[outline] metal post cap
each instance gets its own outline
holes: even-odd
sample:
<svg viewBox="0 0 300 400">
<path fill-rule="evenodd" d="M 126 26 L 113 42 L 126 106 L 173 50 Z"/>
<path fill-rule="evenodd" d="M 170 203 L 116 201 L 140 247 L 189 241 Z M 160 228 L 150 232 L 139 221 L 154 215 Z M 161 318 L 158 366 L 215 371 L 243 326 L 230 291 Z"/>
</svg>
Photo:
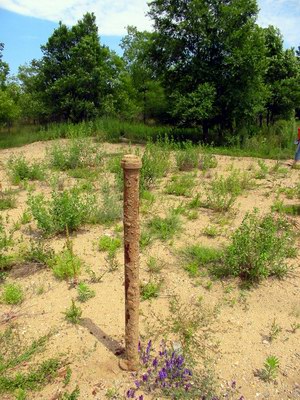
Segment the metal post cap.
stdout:
<svg viewBox="0 0 300 400">
<path fill-rule="evenodd" d="M 139 169 L 142 167 L 142 163 L 141 160 L 138 156 L 130 154 L 126 155 L 125 155 L 121 161 L 121 167 L 124 169 Z"/>
</svg>

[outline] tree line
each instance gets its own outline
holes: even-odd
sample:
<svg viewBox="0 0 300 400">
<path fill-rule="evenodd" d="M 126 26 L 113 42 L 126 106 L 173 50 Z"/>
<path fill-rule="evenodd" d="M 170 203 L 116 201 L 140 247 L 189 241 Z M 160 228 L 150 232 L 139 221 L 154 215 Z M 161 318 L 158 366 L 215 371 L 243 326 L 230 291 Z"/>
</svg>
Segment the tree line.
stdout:
<svg viewBox="0 0 300 400">
<path fill-rule="evenodd" d="M 71 28 L 60 22 L 46 43 L 41 46 L 42 58 L 19 67 L 17 77 L 9 78 L 9 66 L 3 60 L 4 43 L 0 43 L 0 124 L 11 124 L 17 120 L 42 123 L 66 121 L 76 122 L 93 119 L 100 116 L 111 116 L 127 120 L 142 120 L 146 123 L 159 123 L 188 128 L 199 128 L 199 136 L 204 140 L 222 143 L 243 131 L 252 132 L 264 124 L 270 125 L 280 119 L 290 120 L 300 110 L 300 49 L 284 49 L 281 32 L 274 26 L 263 28 L 257 24 L 258 9 L 257 0 L 154 0 L 149 3 L 149 15 L 153 22 L 153 32 L 139 31 L 134 27 L 128 27 L 127 35 L 120 41 L 124 55 L 120 56 L 101 43 L 94 13 L 88 13 Z"/>
</svg>

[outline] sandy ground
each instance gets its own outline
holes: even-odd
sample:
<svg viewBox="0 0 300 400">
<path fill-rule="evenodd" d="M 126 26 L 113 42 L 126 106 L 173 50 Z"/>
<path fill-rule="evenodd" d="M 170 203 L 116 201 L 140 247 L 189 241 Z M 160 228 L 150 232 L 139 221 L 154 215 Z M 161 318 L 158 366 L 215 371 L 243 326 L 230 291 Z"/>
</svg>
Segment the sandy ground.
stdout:
<svg viewBox="0 0 300 400">
<path fill-rule="evenodd" d="M 157 257 L 165 264 L 159 276 L 164 280 L 159 297 L 150 301 L 141 302 L 141 332 L 144 342 L 150 338 L 148 327 L 155 323 L 155 315 L 167 316 L 169 300 L 176 294 L 186 304 L 201 298 L 208 308 L 217 306 L 218 311 L 212 322 L 213 331 L 209 340 L 214 351 L 210 351 L 219 388 L 225 387 L 227 382 L 236 381 L 239 393 L 247 400 L 261 399 L 280 400 L 300 398 L 300 328 L 292 334 L 291 325 L 300 322 L 300 293 L 299 258 L 291 260 L 293 271 L 282 281 L 270 279 L 241 295 L 237 280 L 214 281 L 208 291 L 207 284 L 209 278 L 202 278 L 200 283 L 189 277 L 182 267 L 178 250 L 189 244 L 198 243 L 218 247 L 227 242 L 230 235 L 240 224 L 246 212 L 256 207 L 263 213 L 268 212 L 275 199 L 278 188 L 293 186 L 299 179 L 299 171 L 288 168 L 288 174 L 284 177 L 267 175 L 267 179 L 257 180 L 257 187 L 238 197 L 229 224 L 224 225 L 219 222 L 221 234 L 215 238 L 209 238 L 203 234 L 203 229 L 216 221 L 217 214 L 209 210 L 200 209 L 197 219 L 189 220 L 182 215 L 183 229 L 172 241 L 163 242 L 156 240 L 143 250 L 140 257 L 141 281 L 148 281 L 150 277 L 146 263 L 150 256 Z M 28 276 L 15 279 L 11 274 L 6 281 L 17 281 L 25 291 L 25 300 L 20 306 L 12 307 L 0 303 L 0 319 L 8 312 L 15 312 L 19 315 L 14 320 L 19 329 L 21 340 L 28 343 L 42 335 L 53 332 L 43 353 L 36 356 L 35 360 L 41 360 L 59 355 L 68 362 L 72 370 L 71 383 L 64 389 L 62 379 L 57 379 L 38 393 L 32 392 L 27 397 L 31 399 L 56 399 L 58 393 L 75 388 L 78 383 L 80 390 L 80 399 L 105 399 L 108 388 L 117 387 L 121 396 L 132 384 L 131 375 L 120 370 L 118 365 L 119 357 L 115 354 L 124 344 L 124 294 L 123 255 L 120 249 L 117 256 L 120 266 L 117 270 L 106 274 L 100 282 L 90 284 L 97 296 L 80 305 L 83 311 L 83 323 L 74 327 L 64 319 L 63 313 L 78 292 L 66 282 L 56 280 L 50 270 L 42 270 Z M 114 229 L 97 225 L 85 227 L 72 235 L 74 250 L 95 273 L 99 274 L 106 269 L 105 253 L 99 252 L 96 247 L 97 242 L 104 233 L 114 234 Z M 203 175 L 202 171 L 197 172 L 195 193 L 202 191 L 204 183 L 216 174 L 229 174 L 231 167 L 248 172 L 258 168 L 256 159 L 217 156 L 218 167 Z M 0 151 L 0 180 L 3 190 L 12 188 L 5 165 L 12 154 L 25 156 L 29 160 L 44 160 L 48 143 L 35 143 L 19 148 Z M 142 224 L 153 215 L 165 215 L 172 206 L 191 200 L 164 194 L 164 188 L 172 173 L 153 189 L 157 201 L 141 216 Z M 263 382 L 254 372 L 262 367 L 268 355 L 276 355 L 281 362 L 277 379 L 269 383 Z M 28 191 L 21 188 L 17 195 L 17 208 L 1 212 L 8 228 L 18 221 L 26 207 Z M 15 233 L 21 242 L 26 242 L 37 233 L 36 223 L 32 222 Z M 62 250 L 66 237 L 60 236 L 47 239 L 49 245 L 56 251 Z M 126 150 L 126 144 L 99 144 L 105 152 L 112 153 Z M 274 318 L 281 330 L 276 339 L 270 342 L 267 338 Z M 50 193 L 49 178 L 46 182 L 34 183 L 37 192 Z M 267 160 L 266 164 L 271 167 L 276 161 Z M 282 195 L 286 203 L 295 203 L 295 200 L 288 200 Z M 88 279 L 84 271 L 79 280 Z M 7 323 L 1 323 L 0 331 L 6 328 Z M 5 394 L 2 400 L 15 398 Z M 292 217 L 296 222 L 300 222 L 299 217 Z M 72 183 L 72 179 L 68 178 L 66 184 Z M 43 294 L 37 294 L 42 286 Z M 232 399 L 240 398 L 236 393 Z"/>
</svg>

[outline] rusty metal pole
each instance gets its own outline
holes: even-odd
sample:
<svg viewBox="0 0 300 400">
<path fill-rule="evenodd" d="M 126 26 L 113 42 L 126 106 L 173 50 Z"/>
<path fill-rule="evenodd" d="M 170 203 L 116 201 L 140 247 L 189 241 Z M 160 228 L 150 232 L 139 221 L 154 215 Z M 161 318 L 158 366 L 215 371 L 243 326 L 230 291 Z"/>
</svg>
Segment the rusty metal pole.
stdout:
<svg viewBox="0 0 300 400">
<path fill-rule="evenodd" d="M 139 218 L 139 177 L 142 164 L 140 158 L 134 155 L 125 155 L 121 162 L 124 173 L 124 251 L 125 273 L 125 359 L 120 361 L 120 366 L 122 370 L 137 371 L 139 363 L 138 348 L 139 336 L 139 305 L 140 301 L 139 274 L 139 241 L 140 237 Z"/>
</svg>

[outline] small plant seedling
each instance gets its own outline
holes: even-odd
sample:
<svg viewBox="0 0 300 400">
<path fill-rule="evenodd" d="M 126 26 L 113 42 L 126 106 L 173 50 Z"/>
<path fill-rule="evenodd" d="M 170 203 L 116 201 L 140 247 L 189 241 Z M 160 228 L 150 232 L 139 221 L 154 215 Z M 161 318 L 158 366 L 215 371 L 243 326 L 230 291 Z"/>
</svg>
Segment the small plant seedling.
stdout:
<svg viewBox="0 0 300 400">
<path fill-rule="evenodd" d="M 117 400 L 121 398 L 119 392 L 118 388 L 114 386 L 112 387 L 107 389 L 106 394 L 105 392 L 105 397 L 108 399 L 113 400 Z"/>
<path fill-rule="evenodd" d="M 109 252 L 106 258 L 106 261 L 108 265 L 108 270 L 109 272 L 113 272 L 117 270 L 119 268 L 119 264 L 115 253 L 111 253 Z"/>
<path fill-rule="evenodd" d="M 292 333 L 296 333 L 298 329 L 299 331 L 300 327 L 300 323 L 297 323 L 295 322 L 291 324 L 291 331 Z"/>
<path fill-rule="evenodd" d="M 269 381 L 274 380 L 277 376 L 279 368 L 279 360 L 276 356 L 272 355 L 267 357 L 264 363 L 264 367 L 260 372 L 260 376 L 263 380 L 268 382 Z"/>
<path fill-rule="evenodd" d="M 158 297 L 160 289 L 161 283 L 149 282 L 148 283 L 141 285 L 141 296 L 142 300 L 149 300 L 149 299 Z"/>
<path fill-rule="evenodd" d="M 3 303 L 12 305 L 16 305 L 22 303 L 24 299 L 24 295 L 21 286 L 13 283 L 8 283 L 3 286 L 3 290 L 1 298 L 2 298 Z"/>
<path fill-rule="evenodd" d="M 203 234 L 209 237 L 215 237 L 219 235 L 219 231 L 217 227 L 218 226 L 211 225 L 206 226 L 203 230 Z"/>
<path fill-rule="evenodd" d="M 61 398 L 63 400 L 75 400 L 79 399 L 80 391 L 79 387 L 78 386 L 70 393 L 67 392 L 63 393 L 63 394 Z"/>
<path fill-rule="evenodd" d="M 146 230 L 142 230 L 140 237 L 140 245 L 141 249 L 143 249 L 149 245 L 152 241 L 153 238 L 152 237 L 150 232 Z"/>
<path fill-rule="evenodd" d="M 11 191 L 0 191 L 0 211 L 9 210 L 7 209 L 15 208 L 16 206 L 16 200 L 14 196 Z"/>
<path fill-rule="evenodd" d="M 258 160 L 258 162 L 259 170 L 255 172 L 255 178 L 258 179 L 265 179 L 269 171 L 269 169 L 265 162 L 262 160 Z"/>
<path fill-rule="evenodd" d="M 176 232 L 180 230 L 181 225 L 178 214 L 171 213 L 166 217 L 164 218 L 156 216 L 151 219 L 148 223 L 148 227 L 150 231 L 151 235 L 152 234 L 163 241 L 167 240 L 172 239 Z"/>
<path fill-rule="evenodd" d="M 100 251 L 108 251 L 109 254 L 114 255 L 115 255 L 117 251 L 121 246 L 121 240 L 118 238 L 111 237 L 107 235 L 103 236 L 102 236 L 99 241 L 98 247 Z"/>
<path fill-rule="evenodd" d="M 274 341 L 278 336 L 282 330 L 282 329 L 278 324 L 276 321 L 275 317 L 271 325 L 269 335 L 268 334 L 269 340 L 270 342 Z"/>
<path fill-rule="evenodd" d="M 82 262 L 80 258 L 76 256 L 70 248 L 67 248 L 60 253 L 56 255 L 51 263 L 52 269 L 55 277 L 59 279 L 68 279 L 72 278 L 75 282 L 79 275 L 81 270 Z"/>
<path fill-rule="evenodd" d="M 80 307 L 76 305 L 74 299 L 72 299 L 72 303 L 70 307 L 64 312 L 66 320 L 72 323 L 73 324 L 77 324 L 80 322 L 81 314 L 82 316 L 82 311 Z"/>
<path fill-rule="evenodd" d="M 78 295 L 77 297 L 80 302 L 85 302 L 91 298 L 95 297 L 95 291 L 90 288 L 86 283 L 82 282 L 81 281 L 78 285 L 77 290 Z"/>
<path fill-rule="evenodd" d="M 8 168 L 11 180 L 13 184 L 18 184 L 23 181 L 28 180 L 38 180 L 40 181 L 45 179 L 45 169 L 43 165 L 37 162 L 32 163 L 28 163 L 25 158 L 21 156 L 22 157 L 11 157 L 8 162 Z"/>
<path fill-rule="evenodd" d="M 191 195 L 193 187 L 195 186 L 195 180 L 194 176 L 190 175 L 183 175 L 179 176 L 174 176 L 169 184 L 166 189 L 166 193 L 168 194 L 172 194 L 176 196 L 185 196 L 189 197 Z"/>
<path fill-rule="evenodd" d="M 163 267 L 163 262 L 162 262 L 156 258 L 152 256 L 151 256 L 147 262 L 148 271 L 151 273 L 156 273 L 154 274 L 160 273 Z"/>
</svg>

